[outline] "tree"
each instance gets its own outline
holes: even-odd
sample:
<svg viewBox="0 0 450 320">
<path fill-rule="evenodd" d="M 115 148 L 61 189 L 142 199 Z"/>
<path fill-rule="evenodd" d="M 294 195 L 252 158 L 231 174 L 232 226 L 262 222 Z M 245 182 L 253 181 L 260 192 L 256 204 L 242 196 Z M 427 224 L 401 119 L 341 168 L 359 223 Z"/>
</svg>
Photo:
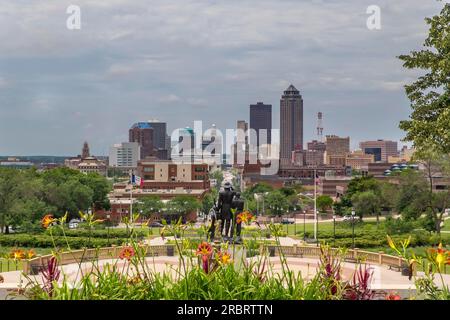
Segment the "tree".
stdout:
<svg viewBox="0 0 450 320">
<path fill-rule="evenodd" d="M 209 174 L 210 179 L 215 179 L 217 183 L 216 182 L 216 186 L 221 186 L 224 179 L 223 173 L 222 170 L 218 169 L 213 171 Z"/>
<path fill-rule="evenodd" d="M 289 206 L 289 202 L 285 195 L 281 192 L 281 191 L 278 190 L 270 192 L 266 197 L 265 200 L 267 205 L 270 209 L 272 215 L 281 216 Z"/>
<path fill-rule="evenodd" d="M 168 202 L 168 210 L 173 214 L 177 214 L 185 215 L 189 213 L 193 212 L 200 208 L 200 204 L 198 200 L 190 196 L 182 195 L 175 197 Z"/>
<path fill-rule="evenodd" d="M 417 151 L 414 156 L 416 160 L 420 161 L 423 166 L 427 182 L 427 191 L 425 194 L 428 201 L 425 202 L 429 211 L 429 213 L 433 218 L 435 222 L 435 229 L 438 234 L 440 234 L 444 214 L 446 208 L 450 207 L 450 188 L 438 191 L 434 187 L 435 180 L 439 178 L 450 179 L 450 154 L 442 154 L 439 149 L 431 145 L 428 148 L 424 147 Z"/>
<path fill-rule="evenodd" d="M 153 214 L 159 212 L 163 209 L 164 205 L 159 196 L 153 196 L 155 195 L 151 196 L 147 196 L 141 199 L 138 208 L 139 211 L 144 218 L 148 218 Z"/>
<path fill-rule="evenodd" d="M 428 197 L 427 182 L 422 172 L 411 170 L 406 170 L 399 175 L 398 196 L 395 205 L 396 211 L 400 213 L 405 220 L 415 220 L 419 218 L 426 209 L 428 201 Z"/>
<path fill-rule="evenodd" d="M 374 216 L 376 216 L 377 220 L 377 226 L 379 223 L 379 217 L 381 210 L 381 205 L 380 196 L 373 191 L 365 191 L 357 193 L 352 196 L 352 202 L 356 213 L 362 219 L 364 215 L 368 214 Z"/>
<path fill-rule="evenodd" d="M 204 215 L 208 215 L 212 207 L 213 209 L 213 207 L 215 203 L 215 198 L 211 193 L 207 193 L 202 200 L 201 209 L 201 210 Z"/>
<path fill-rule="evenodd" d="M 376 194 L 380 194 L 381 190 L 380 189 L 380 183 L 372 176 L 364 176 L 360 177 L 356 177 L 352 179 L 348 185 L 347 190 L 345 194 L 341 199 L 342 206 L 345 211 L 344 207 L 350 208 L 353 206 L 352 202 L 352 198 L 355 194 L 368 191 L 372 191 L 376 193 Z"/>
<path fill-rule="evenodd" d="M 108 197 L 109 192 L 112 190 L 112 186 L 104 177 L 97 173 L 90 173 L 80 177 L 80 182 L 84 185 L 90 188 L 93 192 L 92 200 L 95 209 L 98 210 L 104 209 L 107 210 L 110 208 L 110 205 Z"/>
<path fill-rule="evenodd" d="M 417 81 L 409 85 L 405 86 L 407 96 L 411 102 L 412 113 L 409 120 L 401 121 L 400 128 L 407 132 L 405 140 L 414 142 L 414 146 L 419 149 L 432 146 L 444 154 L 450 153 L 450 136 L 449 132 L 450 112 L 450 4 L 445 4 L 439 15 L 436 15 L 431 18 L 425 18 L 426 22 L 429 26 L 429 33 L 427 38 L 424 43 L 424 49 L 419 51 L 413 51 L 408 55 L 402 55 L 398 58 L 404 62 L 403 66 L 408 69 L 416 69 L 425 70 L 426 74 L 419 77 Z"/>
<path fill-rule="evenodd" d="M 326 212 L 326 210 L 331 208 L 333 204 L 333 200 L 330 196 L 324 195 L 319 195 L 321 196 L 317 197 L 317 206 L 321 212 Z"/>
</svg>

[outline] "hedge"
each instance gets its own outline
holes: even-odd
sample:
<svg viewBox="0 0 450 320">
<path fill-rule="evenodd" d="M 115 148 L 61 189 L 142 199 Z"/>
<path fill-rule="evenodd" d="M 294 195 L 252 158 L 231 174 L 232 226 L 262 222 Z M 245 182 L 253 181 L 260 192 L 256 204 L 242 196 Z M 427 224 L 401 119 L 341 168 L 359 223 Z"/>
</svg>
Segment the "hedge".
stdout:
<svg viewBox="0 0 450 320">
<path fill-rule="evenodd" d="M 85 229 L 79 229 L 75 230 L 65 230 L 66 237 L 75 237 L 73 238 L 81 237 L 85 237 L 89 238 L 89 234 L 91 238 L 107 238 L 109 235 L 109 238 L 120 238 L 124 239 L 129 238 L 129 232 L 125 229 L 120 229 L 100 230 L 94 230 L 90 231 Z M 143 238 L 149 235 L 150 231 L 151 230 L 133 229 L 133 235 L 139 238 Z M 60 229 L 54 228 L 51 233 L 55 236 L 62 236 L 63 234 Z M 44 235 L 50 236 L 50 231 L 45 231 Z"/>
<path fill-rule="evenodd" d="M 108 238 L 91 238 L 90 240 L 86 237 L 68 237 L 66 238 L 59 236 L 52 237 L 47 235 L 33 235 L 19 234 L 15 235 L 0 235 L 0 245 L 4 246 L 13 247 L 43 248 L 52 248 L 55 246 L 61 248 L 67 248 L 67 242 L 73 250 L 87 247 L 91 248 L 102 247 L 106 247 L 109 245 L 121 245 L 124 243 L 124 239 L 114 238 L 106 239 Z"/>
</svg>

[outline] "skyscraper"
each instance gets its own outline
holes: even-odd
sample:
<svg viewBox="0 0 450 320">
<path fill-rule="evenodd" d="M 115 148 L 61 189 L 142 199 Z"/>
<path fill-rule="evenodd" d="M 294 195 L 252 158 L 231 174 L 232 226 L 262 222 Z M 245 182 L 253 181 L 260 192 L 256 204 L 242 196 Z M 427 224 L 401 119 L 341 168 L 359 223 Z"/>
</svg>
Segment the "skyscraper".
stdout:
<svg viewBox="0 0 450 320">
<path fill-rule="evenodd" d="M 140 149 L 140 159 L 144 159 L 147 157 L 153 156 L 154 154 L 153 133 L 153 129 L 149 123 L 145 122 L 140 122 L 134 124 L 129 131 L 129 142 L 135 142 L 139 143 Z"/>
<path fill-rule="evenodd" d="M 272 105 L 268 105 L 261 102 L 257 102 L 259 103 L 250 105 L 250 129 L 254 129 L 256 132 L 256 142 L 250 140 L 250 143 L 254 144 L 258 147 L 262 144 L 271 144 L 272 115 Z M 260 140 L 264 136 L 267 138 L 260 141 Z"/>
<path fill-rule="evenodd" d="M 280 151 L 281 165 L 289 165 L 291 161 L 292 151 L 297 150 L 303 150 L 303 100 L 298 90 L 291 84 L 284 92 L 280 101 Z"/>
<path fill-rule="evenodd" d="M 153 130 L 153 146 L 155 150 L 155 156 L 162 160 L 165 160 L 169 158 L 169 153 L 167 145 L 167 124 L 158 120 L 149 120 L 149 124 Z"/>
</svg>

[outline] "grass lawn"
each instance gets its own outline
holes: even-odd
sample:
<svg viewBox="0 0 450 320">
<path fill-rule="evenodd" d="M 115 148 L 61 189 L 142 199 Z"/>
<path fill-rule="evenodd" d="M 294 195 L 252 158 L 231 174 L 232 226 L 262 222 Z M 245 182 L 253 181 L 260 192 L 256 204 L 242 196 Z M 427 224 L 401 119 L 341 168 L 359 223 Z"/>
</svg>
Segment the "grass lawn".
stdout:
<svg viewBox="0 0 450 320">
<path fill-rule="evenodd" d="M 0 258 L 0 272 L 6 272 L 20 270 L 22 269 L 22 265 L 20 261 L 15 261 L 2 258 Z"/>
<path fill-rule="evenodd" d="M 447 219 L 446 221 L 445 219 L 444 226 L 442 229 L 444 231 L 450 231 L 450 219 Z"/>
<path fill-rule="evenodd" d="M 283 231 L 287 231 L 288 235 L 295 235 L 295 233 L 302 233 L 304 229 L 303 223 L 289 224 L 283 225 Z M 322 223 L 318 223 L 318 231 L 319 237 L 321 232 L 326 232 L 328 233 L 333 232 L 333 222 L 324 222 Z M 367 222 L 359 223 L 355 224 L 355 231 L 361 229 L 370 225 L 373 230 L 377 229 L 376 221 L 365 221 Z M 336 232 L 346 230 L 351 232 L 352 228 L 351 223 L 343 222 L 336 222 Z M 306 223 L 305 226 L 306 232 L 314 232 L 314 223 Z M 380 222 L 380 229 L 382 226 L 383 222 Z"/>
</svg>

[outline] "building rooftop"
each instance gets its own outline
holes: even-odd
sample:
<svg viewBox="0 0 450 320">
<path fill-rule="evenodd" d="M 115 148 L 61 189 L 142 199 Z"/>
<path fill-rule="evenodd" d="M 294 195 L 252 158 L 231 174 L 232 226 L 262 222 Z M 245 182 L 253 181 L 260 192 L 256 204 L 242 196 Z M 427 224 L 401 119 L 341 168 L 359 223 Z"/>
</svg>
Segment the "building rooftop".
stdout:
<svg viewBox="0 0 450 320">
<path fill-rule="evenodd" d="M 132 129 L 138 128 L 141 129 L 150 129 L 152 128 L 150 124 L 151 123 L 145 122 L 140 122 L 133 124 Z"/>
</svg>

